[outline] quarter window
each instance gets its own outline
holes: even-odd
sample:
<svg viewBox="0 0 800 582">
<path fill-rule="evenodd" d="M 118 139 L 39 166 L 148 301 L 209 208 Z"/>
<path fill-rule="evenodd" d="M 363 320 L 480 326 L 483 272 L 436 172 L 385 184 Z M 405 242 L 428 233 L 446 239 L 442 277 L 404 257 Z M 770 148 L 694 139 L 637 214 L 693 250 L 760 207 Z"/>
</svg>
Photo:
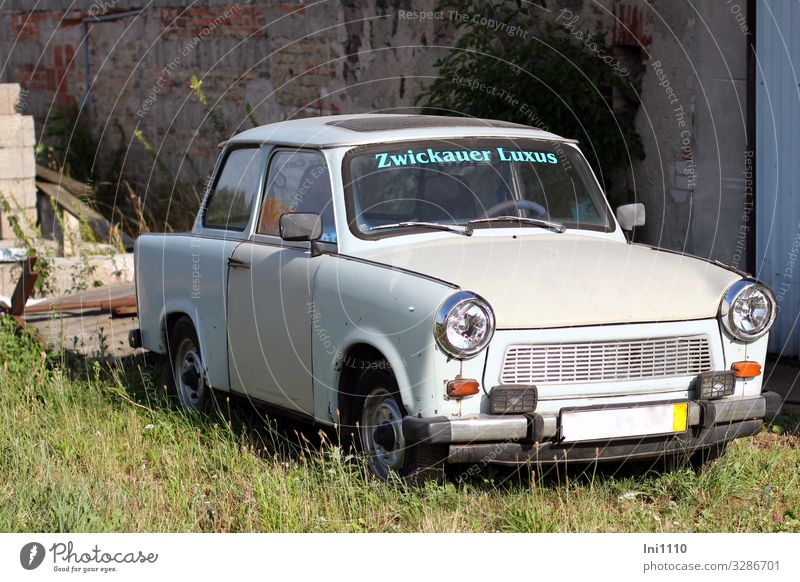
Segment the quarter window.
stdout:
<svg viewBox="0 0 800 582">
<path fill-rule="evenodd" d="M 204 219 L 204 226 L 211 228 L 219 228 L 233 230 L 244 230 L 249 220 L 252 204 L 258 192 L 263 166 L 261 150 L 257 148 L 244 148 L 231 151 L 225 161 L 206 208 Z"/>
</svg>

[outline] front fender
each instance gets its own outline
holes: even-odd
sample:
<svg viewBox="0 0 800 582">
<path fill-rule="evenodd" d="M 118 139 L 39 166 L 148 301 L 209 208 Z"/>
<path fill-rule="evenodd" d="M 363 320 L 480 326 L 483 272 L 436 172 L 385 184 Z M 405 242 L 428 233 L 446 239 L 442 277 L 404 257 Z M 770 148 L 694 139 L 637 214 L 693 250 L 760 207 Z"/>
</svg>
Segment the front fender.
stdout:
<svg viewBox="0 0 800 582">
<path fill-rule="evenodd" d="M 432 405 L 427 400 L 432 399 L 432 391 L 428 389 L 434 381 L 434 368 L 430 350 L 425 348 L 417 353 L 408 355 L 402 353 L 398 346 L 389 338 L 382 335 L 375 329 L 363 329 L 350 334 L 342 339 L 343 343 L 343 350 L 334 356 L 341 361 L 332 363 L 338 370 L 336 377 L 336 382 L 333 386 L 335 393 L 343 369 L 347 363 L 347 356 L 355 346 L 363 344 L 371 346 L 382 354 L 388 363 L 396 379 L 401 399 L 406 410 L 416 412 Z M 413 363 L 413 370 L 409 369 Z"/>
<path fill-rule="evenodd" d="M 442 354 L 436 348 L 433 335 L 433 317 L 439 305 L 454 289 L 445 283 L 369 262 L 337 257 L 336 261 L 327 261 L 317 270 L 311 310 L 315 414 L 317 420 L 330 424 L 336 422 L 339 380 L 344 358 L 354 345 L 361 343 L 374 347 L 388 360 L 396 377 L 402 401 L 409 414 L 433 415 L 441 399 L 442 392 L 435 377 L 435 357 Z"/>
</svg>

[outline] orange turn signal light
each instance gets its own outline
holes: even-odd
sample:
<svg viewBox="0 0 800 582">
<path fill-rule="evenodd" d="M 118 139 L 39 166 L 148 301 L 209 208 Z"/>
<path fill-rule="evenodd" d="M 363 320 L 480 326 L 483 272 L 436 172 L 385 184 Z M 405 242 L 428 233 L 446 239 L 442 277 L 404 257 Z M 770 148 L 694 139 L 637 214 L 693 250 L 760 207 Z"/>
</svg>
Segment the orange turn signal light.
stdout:
<svg viewBox="0 0 800 582">
<path fill-rule="evenodd" d="M 762 371 L 762 367 L 758 362 L 746 361 L 739 362 L 736 362 L 731 366 L 737 378 L 753 378 L 759 376 Z"/>
<path fill-rule="evenodd" d="M 478 381 L 473 379 L 456 379 L 448 382 L 447 387 L 447 395 L 450 397 L 463 397 L 477 394 L 480 390 Z"/>
</svg>

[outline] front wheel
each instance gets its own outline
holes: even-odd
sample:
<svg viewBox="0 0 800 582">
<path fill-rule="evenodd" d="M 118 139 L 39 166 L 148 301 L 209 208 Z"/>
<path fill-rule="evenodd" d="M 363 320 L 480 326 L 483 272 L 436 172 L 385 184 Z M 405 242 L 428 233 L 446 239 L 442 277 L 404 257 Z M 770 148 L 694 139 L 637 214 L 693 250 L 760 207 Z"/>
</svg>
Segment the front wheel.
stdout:
<svg viewBox="0 0 800 582">
<path fill-rule="evenodd" d="M 361 450 L 366 456 L 370 471 L 381 480 L 388 480 L 393 472 L 414 484 L 421 484 L 428 480 L 442 481 L 444 477 L 444 467 L 447 454 L 446 447 L 429 445 L 422 443 L 408 444 L 403 434 L 402 423 L 405 411 L 401 401 L 395 379 L 389 370 L 388 365 L 366 370 L 361 376 L 358 385 L 358 403 L 354 415 L 358 425 L 358 440 Z"/>
</svg>

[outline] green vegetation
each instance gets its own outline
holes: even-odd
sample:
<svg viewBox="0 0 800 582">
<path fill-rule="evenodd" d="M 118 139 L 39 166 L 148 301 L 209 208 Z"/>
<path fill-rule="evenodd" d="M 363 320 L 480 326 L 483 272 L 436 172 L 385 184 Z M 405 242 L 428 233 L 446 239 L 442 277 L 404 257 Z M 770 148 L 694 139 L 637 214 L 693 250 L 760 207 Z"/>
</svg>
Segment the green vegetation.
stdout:
<svg viewBox="0 0 800 582">
<path fill-rule="evenodd" d="M 41 227 L 28 217 L 17 201 L 12 196 L 0 191 L 0 214 L 4 214 L 8 217 L 8 221 L 14 234 L 16 243 L 25 250 L 28 257 L 37 257 L 35 270 L 39 275 L 34 286 L 34 294 L 45 296 L 52 293 L 54 287 L 51 280 L 54 269 L 54 252 L 46 246 L 41 244 L 42 238 Z M 14 272 L 14 276 L 18 278 L 18 274 Z M 23 271 L 20 266 L 19 273 Z"/>
<path fill-rule="evenodd" d="M 224 412 L 213 417 L 187 417 L 176 409 L 158 386 L 159 370 L 140 359 L 117 361 L 102 357 L 91 361 L 43 351 L 34 339 L 0 317 L 0 435 L 0 531 L 659 531 L 800 531 L 800 418 L 782 417 L 779 428 L 733 443 L 727 456 L 697 472 L 687 466 L 663 472 L 661 463 L 651 469 L 594 466 L 587 471 L 555 471 L 544 477 L 536 473 L 485 469 L 461 485 L 455 477 L 443 486 L 431 484 L 418 489 L 399 483 L 380 483 L 366 476 L 364 465 L 309 429 L 298 434 L 285 424 L 276 425 L 244 404 L 224 403 Z"/>
<path fill-rule="evenodd" d="M 634 123 L 634 117 L 638 102 L 633 74 L 619 75 L 620 63 L 606 54 L 605 60 L 588 48 L 605 47 L 601 38 L 595 37 L 592 43 L 580 42 L 572 30 L 559 23 L 556 12 L 547 12 L 530 2 L 509 2 L 505 0 L 457 0 L 439 3 L 438 9 L 459 15 L 452 23 L 459 35 L 455 43 L 436 64 L 438 78 L 423 90 L 419 100 L 424 113 L 465 116 L 504 120 L 538 127 L 580 141 L 582 149 L 615 205 L 632 201 L 633 196 L 624 174 L 633 161 L 644 157 L 644 148 Z M 492 18 L 493 26 L 485 25 L 486 18 Z M 616 100 L 626 106 L 613 105 Z"/>
<path fill-rule="evenodd" d="M 96 173 L 95 167 L 98 144 L 91 132 L 86 114 L 76 105 L 54 108 L 45 125 L 45 139 L 37 145 L 37 162 L 53 169 L 60 170 L 66 175 L 84 183 L 90 182 Z"/>
</svg>

